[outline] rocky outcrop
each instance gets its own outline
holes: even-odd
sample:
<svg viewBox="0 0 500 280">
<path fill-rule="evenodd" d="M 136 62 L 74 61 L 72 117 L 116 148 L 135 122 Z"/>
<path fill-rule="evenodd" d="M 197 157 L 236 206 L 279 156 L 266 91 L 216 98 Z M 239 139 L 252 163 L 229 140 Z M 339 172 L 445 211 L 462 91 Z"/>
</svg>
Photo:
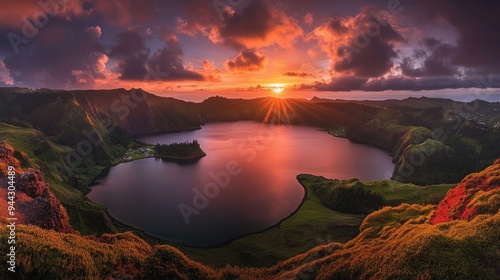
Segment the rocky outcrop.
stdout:
<svg viewBox="0 0 500 280">
<path fill-rule="evenodd" d="M 14 202 L 15 214 L 18 223 L 34 225 L 38 226 L 44 229 L 52 229 L 59 232 L 70 233 L 75 232 L 70 225 L 68 216 L 64 208 L 54 195 L 49 190 L 50 186 L 44 180 L 42 173 L 38 170 L 21 168 L 19 162 L 14 156 L 14 148 L 7 144 L 0 144 L 0 166 L 1 170 L 0 177 L 0 212 L 3 217 L 8 217 L 7 209 L 9 205 L 7 200 L 8 194 L 8 167 L 11 166 L 15 168 L 16 173 L 14 178 L 15 194 Z"/>
</svg>

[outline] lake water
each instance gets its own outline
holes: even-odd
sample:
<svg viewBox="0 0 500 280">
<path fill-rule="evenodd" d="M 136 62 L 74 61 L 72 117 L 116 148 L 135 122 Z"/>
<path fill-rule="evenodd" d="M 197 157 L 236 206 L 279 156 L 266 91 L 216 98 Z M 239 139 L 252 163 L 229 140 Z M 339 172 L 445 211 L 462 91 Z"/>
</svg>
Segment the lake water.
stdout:
<svg viewBox="0 0 500 280">
<path fill-rule="evenodd" d="M 108 207 L 108 212 L 116 219 L 165 240 L 193 246 L 213 246 L 245 234 L 263 230 L 274 225 L 295 211 L 304 197 L 304 191 L 296 179 L 296 174 L 305 173 L 343 179 L 355 177 L 364 180 L 390 179 L 394 166 L 388 153 L 372 147 L 353 143 L 345 139 L 336 138 L 317 128 L 297 126 L 280 126 L 266 125 L 254 122 L 209 123 L 200 130 L 186 132 L 145 136 L 137 140 L 152 144 L 198 140 L 207 156 L 192 164 L 180 164 L 151 158 L 120 164 L 109 169 L 96 179 L 97 184 L 88 195 L 90 199 Z"/>
</svg>

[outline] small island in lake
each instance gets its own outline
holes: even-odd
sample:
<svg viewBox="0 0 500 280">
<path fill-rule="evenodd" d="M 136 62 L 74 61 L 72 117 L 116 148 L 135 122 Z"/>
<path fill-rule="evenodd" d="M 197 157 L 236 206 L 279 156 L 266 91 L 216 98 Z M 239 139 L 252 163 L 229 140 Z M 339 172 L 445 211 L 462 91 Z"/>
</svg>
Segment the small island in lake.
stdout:
<svg viewBox="0 0 500 280">
<path fill-rule="evenodd" d="M 179 143 L 175 142 L 171 144 L 159 144 L 155 145 L 154 150 L 154 157 L 159 158 L 166 160 L 179 161 L 195 161 L 207 155 L 201 148 L 197 140 L 194 140 L 191 142 L 188 141 Z"/>
</svg>

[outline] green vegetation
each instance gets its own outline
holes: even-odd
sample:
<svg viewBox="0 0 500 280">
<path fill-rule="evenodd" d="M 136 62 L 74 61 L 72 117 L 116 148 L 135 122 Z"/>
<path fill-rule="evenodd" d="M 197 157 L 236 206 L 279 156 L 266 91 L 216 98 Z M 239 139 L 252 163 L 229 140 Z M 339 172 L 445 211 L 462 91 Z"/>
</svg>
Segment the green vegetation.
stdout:
<svg viewBox="0 0 500 280">
<path fill-rule="evenodd" d="M 206 156 L 206 155 L 201 148 L 197 140 L 193 140 L 192 142 L 187 141 L 187 142 L 167 144 L 162 145 L 158 144 L 154 147 L 154 156 L 164 159 L 173 160 L 196 160 Z"/>
<path fill-rule="evenodd" d="M 64 234 L 31 226 L 20 225 L 16 229 L 18 243 L 16 247 L 18 279 L 182 279 L 366 279 L 497 279 L 500 271 L 500 211 L 500 202 L 497 193 L 491 193 L 485 203 L 484 190 L 499 192 L 500 160 L 495 165 L 479 174 L 470 175 L 460 184 L 467 187 L 473 205 L 488 204 L 488 212 L 467 220 L 453 220 L 433 225 L 430 221 L 435 209 L 433 205 L 403 204 L 396 207 L 386 207 L 367 216 L 360 227 L 360 235 L 344 244 L 334 242 L 318 246 L 268 268 L 245 268 L 229 265 L 222 268 L 214 268 L 193 260 L 177 249 L 167 245 L 152 246 L 129 233 L 106 235 L 99 237 L 83 237 L 77 234 Z M 4 242 L 8 232 L 5 219 L 1 219 L 0 233 Z M 313 193 L 304 204 L 318 203 L 319 199 Z M 306 184 L 313 178 L 308 176 L 300 176 Z M 253 249 L 241 246 L 240 250 Z M 268 244 L 271 248 L 276 244 Z"/>
<path fill-rule="evenodd" d="M 357 180 L 349 180 L 352 182 L 347 182 L 339 180 L 331 180 L 311 178 L 307 178 L 313 181 L 311 188 L 320 199 L 323 204 L 331 209 L 342 213 L 355 214 L 368 214 L 383 207 L 384 205 L 384 198 L 379 194 L 373 192 Z M 302 175 L 298 177 L 301 179 L 306 175 Z"/>
<path fill-rule="evenodd" d="M 421 186 L 409 183 L 402 183 L 391 180 L 382 180 L 378 181 L 372 181 L 362 182 L 362 184 L 374 192 L 382 195 L 387 206 L 397 206 L 403 203 L 427 205 L 425 204 L 436 204 L 443 199 L 449 190 L 455 186 L 455 184 L 442 184 L 425 186 Z"/>
<path fill-rule="evenodd" d="M 144 144 L 137 142 L 133 141 L 129 148 L 122 157 L 117 159 L 113 161 L 113 165 L 118 165 L 116 164 L 128 162 L 140 159 L 153 157 L 154 155 L 154 146 Z"/>
<path fill-rule="evenodd" d="M 79 189 L 70 187 L 65 181 L 64 177 L 59 174 L 56 168 L 52 163 L 57 163 L 64 164 L 64 155 L 73 150 L 68 147 L 55 144 L 53 140 L 40 131 L 31 128 L 23 127 L 18 127 L 8 124 L 0 123 L 0 141 L 5 142 L 15 147 L 16 151 L 15 156 L 21 163 L 22 167 L 29 167 L 42 170 L 45 176 L 45 180 L 51 185 L 50 189 L 65 207 L 68 213 L 72 227 L 84 234 L 93 234 L 107 232 L 117 232 L 115 226 L 105 212 L 105 207 L 98 205 L 87 199 Z M 106 166 L 91 166 L 89 165 L 85 172 L 80 174 L 80 178 L 86 178 L 92 174 L 96 175 Z M 72 176 L 72 173 L 63 175 L 67 178 Z M 88 164 L 85 160 L 82 165 Z M 86 180 L 90 181 L 90 177 Z"/>
</svg>

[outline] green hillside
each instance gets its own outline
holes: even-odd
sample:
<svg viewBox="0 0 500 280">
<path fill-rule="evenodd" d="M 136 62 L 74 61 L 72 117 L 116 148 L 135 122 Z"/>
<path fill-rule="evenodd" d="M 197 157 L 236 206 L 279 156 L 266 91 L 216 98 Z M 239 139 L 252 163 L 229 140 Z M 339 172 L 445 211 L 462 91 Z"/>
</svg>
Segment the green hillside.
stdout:
<svg viewBox="0 0 500 280">
<path fill-rule="evenodd" d="M 334 242 L 322 245 L 268 268 L 247 268 L 232 266 L 217 269 L 192 260 L 177 249 L 167 245 L 151 246 L 142 240 L 129 233 L 109 235 L 98 237 L 85 237 L 75 234 L 64 234 L 29 226 L 18 226 L 19 245 L 17 279 L 106 279 L 110 278 L 157 279 L 428 279 L 497 279 L 500 274 L 500 211 L 500 200 L 494 199 L 487 203 L 497 211 L 474 216 L 469 220 L 452 220 L 433 225 L 430 221 L 436 206 L 428 206 L 404 204 L 396 207 L 386 207 L 367 216 L 360 227 L 360 234 L 354 239 L 344 244 Z M 482 190 L 499 191 L 500 161 L 495 164 L 479 174 L 467 177 L 459 186 L 466 184 L 473 199 L 482 195 Z M 1 226 L 2 236 L 6 236 L 7 227 Z"/>
</svg>

